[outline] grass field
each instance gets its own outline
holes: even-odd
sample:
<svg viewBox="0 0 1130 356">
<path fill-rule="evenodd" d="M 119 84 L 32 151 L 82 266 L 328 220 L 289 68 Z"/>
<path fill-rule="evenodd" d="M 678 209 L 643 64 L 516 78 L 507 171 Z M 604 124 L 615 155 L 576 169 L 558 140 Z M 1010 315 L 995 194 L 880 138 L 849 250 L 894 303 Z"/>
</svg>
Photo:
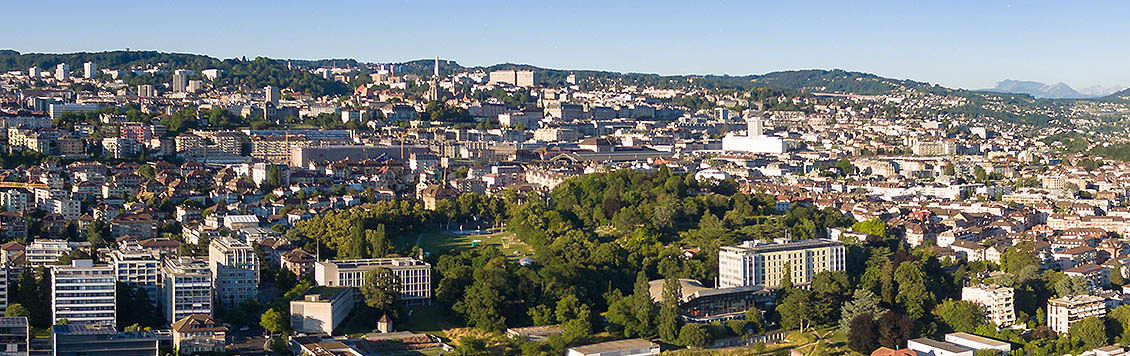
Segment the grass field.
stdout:
<svg viewBox="0 0 1130 356">
<path fill-rule="evenodd" d="M 473 241 L 480 240 L 479 247 L 492 246 L 499 248 L 502 252 L 511 258 L 516 260 L 533 254 L 533 248 L 517 240 L 511 232 L 505 232 L 477 235 L 458 235 L 443 231 L 431 231 L 421 234 L 403 235 L 396 238 L 393 242 L 405 249 L 415 245 L 418 238 L 420 247 L 429 254 L 439 254 L 456 253 L 460 251 L 472 249 Z"/>
<path fill-rule="evenodd" d="M 448 317 L 440 307 L 433 305 L 427 306 L 415 306 L 407 308 L 408 315 L 402 315 L 398 318 L 401 324 L 393 324 L 395 330 L 427 334 L 445 338 L 444 330 L 459 327 L 448 321 Z M 336 335 L 362 336 L 367 333 L 376 332 L 376 323 L 373 316 L 362 313 L 352 313 L 334 333 Z"/>
</svg>

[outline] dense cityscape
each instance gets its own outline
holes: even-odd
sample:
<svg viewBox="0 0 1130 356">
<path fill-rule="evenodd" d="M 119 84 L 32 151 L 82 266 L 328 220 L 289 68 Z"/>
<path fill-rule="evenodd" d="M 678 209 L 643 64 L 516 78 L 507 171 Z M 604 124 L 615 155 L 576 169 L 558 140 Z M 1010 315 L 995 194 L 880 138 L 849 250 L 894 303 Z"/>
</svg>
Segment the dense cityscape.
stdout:
<svg viewBox="0 0 1130 356">
<path fill-rule="evenodd" d="M 308 355 L 315 356 L 502 355 L 631 356 L 639 355 L 1130 356 L 1130 181 L 1130 88 L 1097 88 L 1084 91 L 1008 80 L 986 90 L 973 90 L 844 70 L 792 70 L 753 75 L 668 75 L 546 68 L 523 64 L 465 66 L 443 56 L 403 62 L 369 62 L 351 59 L 218 58 L 201 54 L 128 49 L 69 53 L 0 53 L 0 355 Z"/>
</svg>

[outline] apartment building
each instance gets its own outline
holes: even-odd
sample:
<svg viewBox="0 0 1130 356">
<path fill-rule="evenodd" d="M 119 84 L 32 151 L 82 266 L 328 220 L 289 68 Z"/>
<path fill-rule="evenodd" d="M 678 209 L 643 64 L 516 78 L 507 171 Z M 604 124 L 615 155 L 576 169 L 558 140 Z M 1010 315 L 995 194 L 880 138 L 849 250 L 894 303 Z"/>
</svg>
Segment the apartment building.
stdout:
<svg viewBox="0 0 1130 356">
<path fill-rule="evenodd" d="M 1071 325 L 1078 321 L 1090 317 L 1104 317 L 1106 313 L 1106 309 L 1105 300 L 1100 297 L 1088 295 L 1077 295 L 1053 299 L 1048 301 L 1047 310 L 1048 324 L 1051 329 L 1058 333 L 1067 333 Z"/>
<path fill-rule="evenodd" d="M 988 319 L 997 326 L 1004 327 L 1012 325 L 1015 321 L 1014 296 L 1014 292 L 1013 288 L 1004 287 L 996 285 L 981 285 L 979 286 L 968 286 L 963 288 L 962 293 L 962 300 L 972 302 L 982 306 Z"/>
<path fill-rule="evenodd" d="M 115 277 L 117 281 L 146 292 L 152 304 L 156 306 L 158 302 L 158 278 L 160 267 L 160 255 L 156 251 L 144 248 L 136 243 L 127 243 L 122 245 L 117 249 L 110 252 L 110 260 L 115 272 Z"/>
<path fill-rule="evenodd" d="M 336 287 L 351 287 L 358 288 L 362 286 L 365 272 L 378 268 L 386 268 L 402 280 L 401 299 L 410 304 L 429 304 L 432 295 L 431 286 L 431 275 L 430 264 L 413 258 L 401 257 L 391 258 L 362 259 L 352 260 L 338 260 L 320 261 L 315 263 L 315 281 L 319 286 Z"/>
<path fill-rule="evenodd" d="M 87 242 L 74 242 L 58 239 L 37 239 L 27 246 L 26 251 L 26 260 L 29 267 L 48 267 L 54 265 L 59 258 L 77 249 L 89 249 L 91 243 Z"/>
<path fill-rule="evenodd" d="M 779 287 L 785 278 L 790 278 L 793 284 L 808 284 L 816 274 L 823 271 L 845 271 L 845 248 L 841 243 L 828 240 L 811 239 L 813 240 L 767 242 L 761 241 L 746 241 L 738 246 L 725 246 L 719 250 L 719 287 L 723 288 L 760 285 L 770 288 Z M 785 275 L 786 269 L 791 275 Z"/>
<path fill-rule="evenodd" d="M 224 307 L 234 307 L 244 300 L 257 298 L 258 292 L 259 270 L 259 261 L 254 249 L 248 244 L 235 238 L 227 236 L 221 236 L 212 240 L 209 247 L 209 268 L 213 277 L 213 288 L 216 300 Z"/>
<path fill-rule="evenodd" d="M 202 260 L 189 257 L 181 257 L 165 260 L 161 269 L 161 287 L 160 291 L 161 309 L 167 320 L 179 321 L 192 315 L 211 315 L 213 302 L 212 298 L 213 284 L 208 263 Z"/>
<path fill-rule="evenodd" d="M 92 260 L 73 260 L 70 266 L 54 266 L 51 271 L 52 319 L 56 322 L 65 319 L 72 324 L 94 324 L 103 323 L 114 328 L 116 317 L 116 297 L 114 267 L 109 265 L 95 265 Z"/>
</svg>

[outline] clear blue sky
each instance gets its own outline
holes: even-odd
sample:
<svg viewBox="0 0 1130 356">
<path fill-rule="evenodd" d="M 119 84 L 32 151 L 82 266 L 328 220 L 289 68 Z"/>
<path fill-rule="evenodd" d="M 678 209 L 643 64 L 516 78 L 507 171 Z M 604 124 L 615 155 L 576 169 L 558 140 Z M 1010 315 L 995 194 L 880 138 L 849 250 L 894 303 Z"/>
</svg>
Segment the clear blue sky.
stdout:
<svg viewBox="0 0 1130 356">
<path fill-rule="evenodd" d="M 1018 1 L 729 1 L 378 1 L 40 1 L 18 0 L 6 2 L 0 12 L 0 47 L 26 52 L 98 51 L 129 48 L 206 54 L 224 58 L 264 56 L 279 58 L 355 58 L 362 61 L 389 62 L 440 56 L 469 66 L 509 62 L 568 69 L 594 69 L 671 74 L 756 74 L 786 69 L 841 68 L 968 88 L 984 88 L 1004 78 L 1067 83 L 1078 89 L 1094 85 L 1130 85 L 1130 2 Z"/>
</svg>

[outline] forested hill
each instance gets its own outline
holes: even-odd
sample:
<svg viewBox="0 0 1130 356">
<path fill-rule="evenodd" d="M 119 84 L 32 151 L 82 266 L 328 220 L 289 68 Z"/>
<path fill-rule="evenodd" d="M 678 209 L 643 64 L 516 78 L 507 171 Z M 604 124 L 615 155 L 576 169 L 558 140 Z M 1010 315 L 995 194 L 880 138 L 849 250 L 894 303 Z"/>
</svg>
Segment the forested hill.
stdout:
<svg viewBox="0 0 1130 356">
<path fill-rule="evenodd" d="M 958 107 L 921 109 L 918 115 L 938 114 L 996 118 L 1007 121 L 1038 125 L 1045 125 L 1066 115 L 1074 101 L 1040 99 L 1024 94 L 992 93 L 949 88 L 924 82 L 887 78 L 872 74 L 835 69 L 831 70 L 812 69 L 774 72 L 758 75 L 666 75 L 588 70 L 549 69 L 523 64 L 506 63 L 489 66 L 465 67 L 452 60 L 440 59 L 440 73 L 446 75 L 467 71 L 489 71 L 503 69 L 533 70 L 540 74 L 542 83 L 548 85 L 563 85 L 570 74 L 576 74 L 582 91 L 610 85 L 629 85 L 658 88 L 701 89 L 719 92 L 755 91 L 753 98 L 760 100 L 785 95 L 820 92 L 867 95 L 898 94 L 931 94 L 965 98 L 966 104 Z M 33 65 L 47 70 L 61 62 L 71 63 L 72 70 L 79 71 L 83 62 L 94 61 L 101 69 L 146 68 L 160 65 L 165 71 L 152 75 L 137 75 L 124 78 L 129 85 L 170 83 L 172 69 L 181 68 L 196 70 L 215 68 L 225 71 L 215 85 L 255 88 L 271 85 L 317 96 L 349 94 L 353 86 L 369 82 L 366 74 L 376 69 L 371 65 L 351 59 L 321 59 L 317 60 L 256 58 L 251 60 L 246 58 L 220 59 L 202 55 L 148 51 L 113 51 L 92 53 L 84 52 L 64 54 L 23 54 L 10 50 L 1 50 L 0 55 L 0 71 L 26 70 Z M 330 66 L 361 69 L 360 77 L 349 84 L 323 78 L 303 69 Z M 421 59 L 400 63 L 400 72 L 429 76 L 434 69 L 435 59 Z M 1124 91 L 1102 99 L 1112 101 L 1126 101 L 1130 91 Z M 1075 99 L 1085 101 L 1094 99 Z"/>
<path fill-rule="evenodd" d="M 250 60 L 245 58 L 219 59 L 203 55 L 149 51 L 132 51 L 84 52 L 61 54 L 20 53 L 12 50 L 1 50 L 0 55 L 0 71 L 26 70 L 34 65 L 48 71 L 60 63 L 69 63 L 72 70 L 81 70 L 81 64 L 88 61 L 97 63 L 98 67 L 112 69 L 143 68 L 159 66 L 165 71 L 149 76 L 134 76 L 124 79 L 131 84 L 145 84 L 168 83 L 171 79 L 173 69 L 189 69 L 197 72 L 191 78 L 200 78 L 199 72 L 204 69 L 221 69 L 224 74 L 216 81 L 216 85 L 228 85 L 252 88 L 260 88 L 270 85 L 286 88 L 316 96 L 349 94 L 352 89 L 346 84 L 326 79 L 305 71 L 288 69 L 288 61 L 261 57 Z M 314 61 L 301 61 L 301 64 L 307 64 Z"/>
</svg>

